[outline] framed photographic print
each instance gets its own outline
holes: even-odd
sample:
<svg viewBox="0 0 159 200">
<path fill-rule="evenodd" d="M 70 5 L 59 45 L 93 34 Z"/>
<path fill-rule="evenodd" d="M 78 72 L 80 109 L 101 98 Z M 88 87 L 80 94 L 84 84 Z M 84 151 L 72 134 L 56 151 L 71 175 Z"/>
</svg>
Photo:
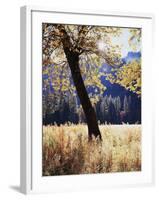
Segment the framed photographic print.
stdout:
<svg viewBox="0 0 159 200">
<path fill-rule="evenodd" d="M 26 193 L 68 191 L 83 190 L 116 186 L 127 186 L 148 185 L 153 183 L 153 145 L 152 74 L 152 24 L 153 20 L 151 15 L 89 11 L 69 11 L 26 6 L 21 8 L 21 192 Z"/>
</svg>

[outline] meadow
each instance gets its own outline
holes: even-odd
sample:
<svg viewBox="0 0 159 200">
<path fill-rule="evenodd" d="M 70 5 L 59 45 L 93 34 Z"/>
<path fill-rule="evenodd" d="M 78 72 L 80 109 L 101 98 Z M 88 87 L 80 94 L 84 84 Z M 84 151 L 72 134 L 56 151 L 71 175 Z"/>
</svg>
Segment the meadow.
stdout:
<svg viewBox="0 0 159 200">
<path fill-rule="evenodd" d="M 65 175 L 74 174 L 102 173 L 124 172 L 133 171 L 141 171 L 141 125 L 130 125 L 126 124 L 120 125 L 99 125 L 102 136 L 102 142 L 95 138 L 90 142 L 88 141 L 87 128 L 86 124 L 80 124 L 76 125 L 72 124 L 67 124 L 59 126 L 55 125 L 51 126 L 43 126 L 43 176 Z"/>
</svg>

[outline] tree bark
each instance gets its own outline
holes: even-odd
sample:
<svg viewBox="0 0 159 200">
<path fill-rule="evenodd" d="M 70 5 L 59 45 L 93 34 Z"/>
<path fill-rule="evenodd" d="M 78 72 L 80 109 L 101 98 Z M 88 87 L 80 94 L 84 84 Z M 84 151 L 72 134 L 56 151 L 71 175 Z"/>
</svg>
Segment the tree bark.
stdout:
<svg viewBox="0 0 159 200">
<path fill-rule="evenodd" d="M 99 137 L 100 141 L 102 139 L 98 124 L 96 114 L 94 109 L 89 98 L 81 73 L 79 65 L 79 53 L 71 51 L 70 51 L 68 47 L 64 47 L 64 51 L 69 65 L 74 83 L 75 86 L 83 109 L 84 111 L 88 127 L 88 136 L 90 141 L 92 138 L 92 136 Z"/>
</svg>

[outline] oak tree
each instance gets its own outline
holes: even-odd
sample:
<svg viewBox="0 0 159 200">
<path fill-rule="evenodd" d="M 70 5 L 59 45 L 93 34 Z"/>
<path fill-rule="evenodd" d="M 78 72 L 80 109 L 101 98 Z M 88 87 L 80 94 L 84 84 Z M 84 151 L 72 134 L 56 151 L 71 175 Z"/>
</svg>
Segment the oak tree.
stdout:
<svg viewBox="0 0 159 200">
<path fill-rule="evenodd" d="M 117 27 L 103 27 L 84 25 L 71 25 L 55 24 L 43 23 L 42 30 L 42 37 L 43 70 L 43 74 L 49 75 L 47 79 L 43 81 L 44 89 L 50 83 L 56 93 L 58 90 L 59 96 L 68 92 L 73 95 L 78 95 L 82 107 L 85 115 L 88 127 L 88 135 L 90 140 L 93 136 L 101 138 L 101 134 L 99 128 L 95 111 L 93 106 L 98 101 L 99 95 L 94 94 L 93 97 L 88 95 L 87 88 L 91 87 L 95 87 L 102 95 L 106 88 L 102 83 L 100 77 L 104 74 L 100 69 L 103 63 L 107 63 L 110 66 L 115 67 L 120 66 L 122 62 L 121 57 L 121 48 L 119 45 L 113 44 L 112 37 L 118 37 L 121 33 L 121 29 Z M 120 80 L 118 77 L 118 83 L 123 84 Z"/>
</svg>

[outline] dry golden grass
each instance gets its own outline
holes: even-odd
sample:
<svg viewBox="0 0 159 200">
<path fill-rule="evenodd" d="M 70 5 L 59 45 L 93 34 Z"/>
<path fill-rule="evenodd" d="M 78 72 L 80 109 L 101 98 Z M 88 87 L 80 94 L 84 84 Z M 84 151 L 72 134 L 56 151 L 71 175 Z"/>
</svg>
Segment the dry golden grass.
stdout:
<svg viewBox="0 0 159 200">
<path fill-rule="evenodd" d="M 88 142 L 87 130 L 87 126 L 83 124 L 77 125 L 63 125 L 59 127 L 55 125 L 53 126 L 43 126 L 43 176 L 62 175 L 75 174 L 98 173 L 114 172 L 137 171 L 141 170 L 141 125 L 100 125 L 100 129 L 102 134 L 103 141 L 100 142 L 94 138 L 92 142 Z"/>
</svg>

